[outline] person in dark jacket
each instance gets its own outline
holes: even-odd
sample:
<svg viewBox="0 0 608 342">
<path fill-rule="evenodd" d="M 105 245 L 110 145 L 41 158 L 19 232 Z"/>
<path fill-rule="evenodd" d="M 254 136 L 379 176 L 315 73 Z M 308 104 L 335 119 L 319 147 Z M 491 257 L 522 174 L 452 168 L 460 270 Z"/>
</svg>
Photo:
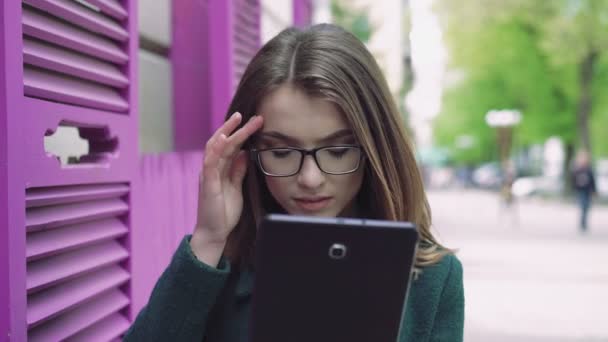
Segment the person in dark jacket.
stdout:
<svg viewBox="0 0 608 342">
<path fill-rule="evenodd" d="M 572 170 L 571 181 L 577 196 L 578 203 L 580 211 L 580 216 L 579 227 L 581 232 L 584 233 L 587 231 L 588 223 L 588 215 L 591 204 L 592 196 L 597 192 L 596 187 L 594 174 L 592 169 L 590 156 L 588 152 L 584 150 L 580 150 L 577 154 L 574 165 Z"/>
<path fill-rule="evenodd" d="M 416 274 L 403 310 L 403 326 L 399 341 L 462 341 L 464 324 L 464 297 L 462 265 L 451 250 L 441 245 L 431 233 L 431 214 L 411 144 L 400 114 L 378 65 L 364 45 L 353 35 L 335 25 L 321 24 L 305 29 L 288 28 L 263 46 L 246 68 L 226 115 L 226 121 L 207 142 L 200 180 L 197 222 L 192 235 L 184 238 L 168 267 L 157 282 L 149 300 L 124 337 L 124 341 L 185 341 L 228 342 L 247 341 L 253 281 L 255 274 L 253 263 L 257 223 L 268 212 L 332 217 L 341 216 L 415 222 L 420 238 L 414 270 L 402 269 Z"/>
</svg>

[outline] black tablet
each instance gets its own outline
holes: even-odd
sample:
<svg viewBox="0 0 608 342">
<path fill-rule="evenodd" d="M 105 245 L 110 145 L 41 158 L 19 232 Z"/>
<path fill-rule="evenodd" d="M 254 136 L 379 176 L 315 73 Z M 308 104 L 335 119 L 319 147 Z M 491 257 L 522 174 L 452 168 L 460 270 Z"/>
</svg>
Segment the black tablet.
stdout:
<svg viewBox="0 0 608 342">
<path fill-rule="evenodd" d="M 308 342 L 339 341 L 358 342 L 396 342 L 398 337 L 415 257 L 418 235 L 414 225 L 407 222 L 341 218 L 322 218 L 272 214 L 264 218 L 259 228 L 256 246 L 255 275 L 250 331 L 253 342 Z"/>
</svg>

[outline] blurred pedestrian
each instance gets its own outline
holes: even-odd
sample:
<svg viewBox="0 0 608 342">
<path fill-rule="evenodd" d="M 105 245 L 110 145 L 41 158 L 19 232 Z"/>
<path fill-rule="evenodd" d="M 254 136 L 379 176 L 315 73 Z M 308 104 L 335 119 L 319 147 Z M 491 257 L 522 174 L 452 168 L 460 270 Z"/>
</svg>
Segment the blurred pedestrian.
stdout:
<svg viewBox="0 0 608 342">
<path fill-rule="evenodd" d="M 580 150 L 576 156 L 571 175 L 571 182 L 577 196 L 578 205 L 580 210 L 580 215 L 579 228 L 582 233 L 586 233 L 588 226 L 588 216 L 593 194 L 597 192 L 595 183 L 595 179 L 591 164 L 591 159 L 587 150 Z"/>
<path fill-rule="evenodd" d="M 513 192 L 513 185 L 517 176 L 517 171 L 513 162 L 509 160 L 504 163 L 501 180 L 500 199 L 500 204 L 499 219 L 502 224 L 509 223 L 503 218 L 506 216 L 510 217 L 510 224 L 515 226 L 519 225 L 519 218 L 517 205 L 515 196 Z"/>
</svg>

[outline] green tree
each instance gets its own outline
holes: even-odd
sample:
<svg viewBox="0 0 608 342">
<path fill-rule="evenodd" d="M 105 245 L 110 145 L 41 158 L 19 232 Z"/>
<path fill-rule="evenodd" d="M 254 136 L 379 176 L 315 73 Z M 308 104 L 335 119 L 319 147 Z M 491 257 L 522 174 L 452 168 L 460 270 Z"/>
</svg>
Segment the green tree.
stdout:
<svg viewBox="0 0 608 342">
<path fill-rule="evenodd" d="M 344 28 L 349 31 L 362 41 L 362 42 L 367 43 L 372 35 L 372 28 L 370 24 L 368 16 L 365 10 L 357 10 L 347 4 L 342 0 L 331 0 L 331 8 L 332 16 L 336 24 Z"/>
<path fill-rule="evenodd" d="M 597 90 L 598 86 L 607 86 L 605 75 L 598 71 L 602 59 L 608 52 L 608 0 L 555 0 L 548 3 L 554 7 L 554 15 L 543 22 L 543 46 L 550 54 L 553 63 L 558 67 L 575 66 L 577 75 L 575 82 L 573 82 L 576 107 L 575 111 L 578 142 L 580 146 L 588 150 L 592 149 L 589 125 L 591 115 L 596 112 L 594 104 L 604 104 L 598 101 L 603 97 Z"/>
<path fill-rule="evenodd" d="M 464 78 L 445 92 L 443 109 L 435 124 L 435 134 L 440 144 L 449 146 L 460 134 L 474 135 L 481 145 L 467 153 L 455 153 L 456 159 L 482 161 L 493 156 L 491 140 L 493 132 L 484 126 L 483 117 L 489 109 L 517 108 L 523 112 L 523 121 L 517 129 L 518 144 L 525 145 L 544 141 L 549 136 L 559 135 L 571 147 L 578 139 L 583 147 L 591 148 L 591 141 L 588 126 L 590 116 L 594 116 L 594 130 L 608 119 L 604 119 L 608 107 L 601 94 L 607 87 L 605 64 L 606 42 L 608 1 L 588 0 L 529 1 L 523 0 L 471 0 L 464 2 L 441 0 L 437 6 L 451 58 L 451 68 L 463 72 Z M 560 42 L 563 34 L 572 37 Z M 577 41 L 571 45 L 566 41 Z"/>
</svg>

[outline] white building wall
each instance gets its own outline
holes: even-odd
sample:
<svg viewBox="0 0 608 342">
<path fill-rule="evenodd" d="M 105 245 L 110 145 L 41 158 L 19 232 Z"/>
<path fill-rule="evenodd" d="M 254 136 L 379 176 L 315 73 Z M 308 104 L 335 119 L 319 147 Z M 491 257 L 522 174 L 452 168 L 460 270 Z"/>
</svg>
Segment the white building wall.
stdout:
<svg viewBox="0 0 608 342">
<path fill-rule="evenodd" d="M 293 1 L 285 0 L 261 0 L 261 7 L 262 11 L 261 16 L 261 36 L 262 44 L 264 44 L 279 33 L 279 32 L 293 24 Z"/>
<path fill-rule="evenodd" d="M 143 36 L 158 43 L 159 44 L 167 47 L 171 45 L 171 0 L 138 0 L 138 15 L 140 36 Z"/>
<path fill-rule="evenodd" d="M 140 151 L 143 153 L 153 153 L 173 151 L 174 147 L 173 141 L 173 126 L 172 81 L 171 64 L 169 60 L 161 56 L 148 52 L 144 50 L 140 50 L 138 55 L 139 61 L 139 131 Z"/>
<path fill-rule="evenodd" d="M 313 7 L 312 24 L 327 23 L 333 22 L 332 18 L 331 7 L 331 0 L 313 0 Z"/>
<path fill-rule="evenodd" d="M 171 151 L 174 149 L 173 138 L 172 74 L 171 63 L 167 57 L 141 49 L 138 55 L 139 71 L 139 136 L 140 152 L 145 153 L 154 153 Z M 140 37 L 160 48 L 169 49 L 171 45 L 171 0 L 140 0 L 138 5 L 139 15 L 139 31 Z"/>
<path fill-rule="evenodd" d="M 372 28 L 372 35 L 367 45 L 372 54 L 374 55 L 387 80 L 391 92 L 396 96 L 401 88 L 403 77 L 403 49 L 402 45 L 403 39 L 402 18 L 403 10 L 402 12 L 401 0 L 385 0 L 381 1 L 373 0 L 355 0 L 358 6 L 368 9 L 370 24 Z"/>
</svg>

